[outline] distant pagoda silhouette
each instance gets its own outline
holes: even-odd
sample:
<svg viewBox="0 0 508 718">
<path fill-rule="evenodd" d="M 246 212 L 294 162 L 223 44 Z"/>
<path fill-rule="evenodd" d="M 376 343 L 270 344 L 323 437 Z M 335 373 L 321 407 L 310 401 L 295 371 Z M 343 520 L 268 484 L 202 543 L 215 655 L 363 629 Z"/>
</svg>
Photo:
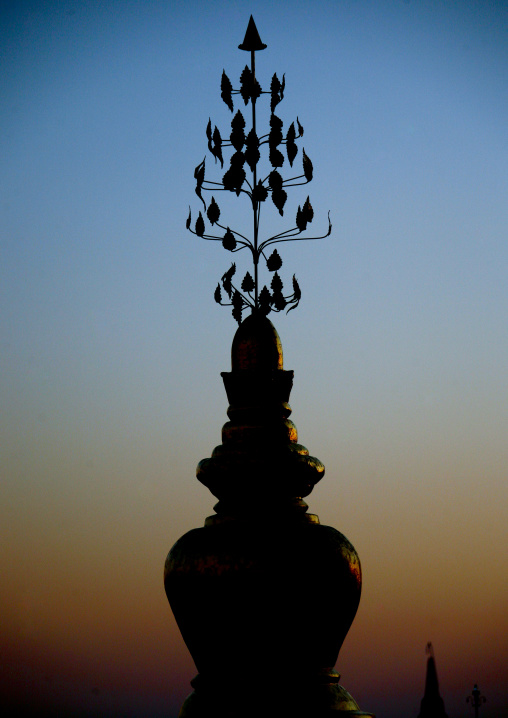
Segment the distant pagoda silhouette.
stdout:
<svg viewBox="0 0 508 718">
<path fill-rule="evenodd" d="M 434 654 L 432 645 L 429 641 L 426 648 L 426 652 L 428 655 L 426 673 L 425 690 L 424 695 L 421 701 L 421 706 L 418 718 L 448 718 L 445 711 L 444 702 L 440 694 Z"/>
<path fill-rule="evenodd" d="M 219 501 L 203 527 L 189 531 L 173 546 L 166 560 L 164 578 L 166 594 L 184 639 L 199 672 L 191 682 L 194 689 L 181 708 L 180 718 L 329 718 L 367 716 L 341 685 L 334 667 L 343 642 L 356 613 L 361 594 L 361 571 L 359 557 L 350 542 L 334 528 L 322 525 L 303 500 L 324 475 L 324 465 L 299 443 L 288 402 L 293 382 L 293 372 L 284 370 L 282 344 L 267 314 L 296 308 L 302 294 L 294 276 L 290 293 L 285 292 L 278 271 L 283 263 L 276 249 L 265 255 L 268 246 L 287 241 L 318 238 L 304 235 L 314 213 L 309 198 L 296 211 L 295 226 L 268 237 L 260 237 L 259 216 L 268 199 L 283 217 L 288 188 L 312 181 L 312 163 L 302 149 L 302 173 L 285 179 L 279 171 L 287 162 L 292 169 L 303 128 L 297 119 L 283 136 L 282 122 L 273 112 L 284 96 L 285 82 L 273 75 L 269 92 L 263 92 L 255 76 L 255 52 L 265 49 L 251 16 L 241 49 L 250 52 L 251 64 L 242 73 L 237 91 L 223 72 L 220 96 L 233 113 L 233 96 L 240 96 L 245 105 L 251 103 L 252 121 L 249 131 L 240 110 L 234 116 L 228 141 L 208 122 L 208 148 L 216 163 L 224 164 L 223 150 L 233 148 L 229 166 L 220 182 L 205 180 L 205 160 L 195 168 L 196 191 L 212 229 L 208 229 L 201 211 L 193 226 L 190 212 L 186 228 L 200 238 L 219 241 L 229 253 L 246 249 L 254 264 L 239 286 L 233 285 L 236 263 L 225 274 L 215 292 L 216 302 L 230 307 L 239 325 L 232 342 L 231 371 L 222 373 L 229 404 L 220 445 L 197 466 L 197 477 Z M 253 232 L 238 231 L 219 221 L 222 213 L 213 195 L 207 206 L 202 192 L 230 192 L 247 199 L 252 210 Z M 264 94 L 270 95 L 269 132 L 257 135 L 256 102 Z M 272 282 L 259 290 L 260 260 L 264 260 Z M 269 168 L 262 170 L 262 153 L 268 154 Z"/>
</svg>

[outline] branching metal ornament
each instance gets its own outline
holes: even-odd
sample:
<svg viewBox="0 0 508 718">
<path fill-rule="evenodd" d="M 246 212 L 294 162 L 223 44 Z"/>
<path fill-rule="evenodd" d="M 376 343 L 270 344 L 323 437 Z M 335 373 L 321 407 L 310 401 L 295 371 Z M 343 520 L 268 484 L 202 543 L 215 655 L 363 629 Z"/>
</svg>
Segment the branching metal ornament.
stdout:
<svg viewBox="0 0 508 718">
<path fill-rule="evenodd" d="M 285 75 L 281 80 L 274 74 L 268 91 L 263 91 L 255 76 L 255 52 L 267 48 L 261 41 L 251 15 L 244 41 L 238 48 L 251 52 L 251 67 L 246 65 L 240 76 L 240 89 L 234 89 L 224 70 L 221 81 L 221 97 L 231 112 L 234 113 L 233 96 L 240 95 L 245 105 L 251 104 L 252 114 L 251 127 L 246 133 L 246 121 L 238 109 L 231 122 L 231 130 L 228 140 L 223 139 L 218 128 L 209 121 L 206 130 L 209 152 L 224 169 L 223 149 L 233 148 L 228 167 L 219 183 L 205 179 L 205 158 L 195 169 L 196 193 L 202 202 L 206 218 L 211 226 L 223 233 L 210 234 L 201 210 L 193 225 L 190 208 L 186 226 L 191 233 L 207 240 L 220 241 L 225 249 L 233 253 L 246 249 L 250 250 L 253 263 L 253 277 L 248 270 L 238 287 L 233 281 L 236 271 L 235 262 L 224 274 L 214 293 L 215 301 L 223 306 L 231 306 L 233 317 L 241 324 L 243 311 L 249 308 L 265 316 L 272 312 L 289 311 L 297 306 L 301 297 L 299 285 L 294 274 L 292 280 L 292 292 L 284 294 L 284 286 L 278 272 L 283 262 L 276 248 L 269 253 L 267 249 L 282 242 L 320 239 L 330 235 L 332 226 L 328 215 L 328 232 L 319 236 L 302 236 L 313 219 L 314 213 L 309 197 L 296 210 L 295 226 L 265 239 L 259 237 L 261 206 L 270 198 L 282 217 L 287 199 L 286 188 L 308 184 L 313 178 L 313 164 L 302 147 L 302 173 L 285 179 L 278 170 L 284 166 L 286 158 L 291 169 L 298 153 L 297 140 L 303 136 L 304 130 L 298 119 L 290 125 L 284 137 L 282 120 L 275 114 L 275 109 L 284 97 Z M 207 206 L 202 192 L 234 192 L 238 197 L 244 193 L 250 200 L 253 216 L 253 229 L 251 238 L 220 222 L 221 212 L 213 194 Z M 256 102 L 261 95 L 270 95 L 270 130 L 262 135 L 257 135 L 256 116 Z M 265 284 L 259 291 L 258 269 L 261 256 L 265 260 L 267 269 L 272 275 L 269 287 Z M 266 149 L 272 170 L 262 179 L 258 179 L 258 163 Z M 224 291 L 228 299 L 222 299 Z M 285 148 L 285 157 L 280 148 Z"/>
</svg>

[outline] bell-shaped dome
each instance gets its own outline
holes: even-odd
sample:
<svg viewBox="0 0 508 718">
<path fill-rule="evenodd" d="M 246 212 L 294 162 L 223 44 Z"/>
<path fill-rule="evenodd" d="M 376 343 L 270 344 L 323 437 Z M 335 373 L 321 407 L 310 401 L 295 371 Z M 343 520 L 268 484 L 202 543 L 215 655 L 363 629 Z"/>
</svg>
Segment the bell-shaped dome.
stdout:
<svg viewBox="0 0 508 718">
<path fill-rule="evenodd" d="M 232 345 L 232 370 L 266 371 L 283 370 L 283 352 L 280 338 L 274 326 L 266 316 L 251 313 L 240 325 L 234 337 Z"/>
</svg>

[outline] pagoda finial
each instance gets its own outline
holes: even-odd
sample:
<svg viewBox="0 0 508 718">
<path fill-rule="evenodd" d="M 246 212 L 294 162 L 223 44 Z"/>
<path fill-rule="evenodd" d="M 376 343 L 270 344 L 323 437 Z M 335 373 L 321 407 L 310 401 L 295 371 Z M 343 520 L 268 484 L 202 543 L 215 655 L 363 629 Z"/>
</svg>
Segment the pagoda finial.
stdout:
<svg viewBox="0 0 508 718">
<path fill-rule="evenodd" d="M 243 43 L 238 46 L 241 50 L 253 52 L 266 49 L 267 45 L 262 42 L 260 37 L 252 15 L 251 14 Z"/>
<path fill-rule="evenodd" d="M 425 651 L 428 657 L 427 662 L 425 689 L 424 695 L 421 701 L 420 713 L 418 718 L 448 718 L 445 709 L 444 702 L 440 694 L 436 666 L 434 652 L 432 643 L 427 643 Z"/>
<path fill-rule="evenodd" d="M 260 228 L 260 218 L 267 211 L 276 209 L 282 218 L 287 210 L 288 188 L 306 185 L 313 180 L 313 164 L 302 145 L 301 152 L 301 171 L 293 168 L 299 149 L 297 142 L 305 133 L 298 116 L 283 133 L 283 121 L 275 112 L 285 93 L 285 75 L 280 79 L 273 73 L 269 90 L 263 90 L 256 77 L 255 51 L 265 49 L 251 15 L 243 43 L 238 48 L 251 52 L 251 64 L 243 69 L 236 90 L 224 70 L 221 79 L 221 97 L 233 115 L 231 131 L 223 134 L 209 119 L 206 131 L 209 152 L 223 172 L 221 181 L 209 180 L 205 170 L 206 156 L 195 168 L 196 194 L 204 206 L 193 223 L 190 207 L 186 227 L 191 233 L 206 240 L 220 242 L 225 250 L 231 253 L 247 250 L 245 254 L 250 255 L 252 263 L 242 280 L 237 274 L 237 263 L 233 262 L 230 267 L 222 276 L 214 292 L 214 299 L 219 305 L 231 307 L 233 316 L 240 324 L 246 311 L 266 316 L 271 312 L 288 312 L 297 307 L 301 297 L 301 290 L 294 274 L 288 289 L 279 274 L 283 261 L 274 245 L 292 241 L 313 240 L 329 237 L 332 227 L 329 215 L 327 231 L 311 236 L 306 232 L 314 217 L 314 211 L 309 197 L 294 210 L 287 229 L 266 235 Z M 237 229 L 226 222 L 216 199 L 220 192 L 232 193 L 246 201 L 252 220 L 252 230 Z M 258 134 L 256 115 L 257 102 L 262 97 L 269 100 L 270 115 L 269 126 Z M 243 115 L 240 109 L 235 112 L 235 100 L 239 96 L 243 105 L 251 105 L 251 120 Z M 228 168 L 224 171 L 226 157 L 223 149 L 230 153 Z M 267 283 L 263 284 L 264 264 L 269 276 Z M 204 195 L 212 192 L 211 200 L 206 203 Z M 272 167 L 266 175 L 266 159 Z"/>
</svg>

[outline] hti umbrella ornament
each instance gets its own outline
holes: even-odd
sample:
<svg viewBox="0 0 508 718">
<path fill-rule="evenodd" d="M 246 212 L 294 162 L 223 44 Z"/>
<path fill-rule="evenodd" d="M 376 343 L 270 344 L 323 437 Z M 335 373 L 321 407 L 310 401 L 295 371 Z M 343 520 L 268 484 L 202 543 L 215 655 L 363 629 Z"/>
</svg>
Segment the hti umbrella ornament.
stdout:
<svg viewBox="0 0 508 718">
<path fill-rule="evenodd" d="M 298 305 L 301 295 L 299 284 L 294 274 L 290 292 L 285 292 L 283 282 L 278 272 L 283 262 L 274 245 L 291 241 L 320 239 L 330 235 L 332 227 L 329 217 L 327 232 L 319 236 L 311 236 L 306 232 L 315 215 L 309 196 L 292 213 L 293 226 L 264 238 L 260 232 L 260 219 L 264 206 L 271 203 L 282 217 L 286 209 L 288 195 L 287 189 L 308 184 L 313 179 L 313 166 L 303 147 L 301 153 L 301 169 L 297 170 L 298 142 L 305 132 L 297 116 L 284 134 L 282 121 L 275 111 L 285 95 L 285 76 L 272 75 L 269 91 L 263 91 L 256 77 L 255 52 L 265 48 L 251 16 L 244 42 L 238 47 L 251 53 L 250 67 L 246 65 L 240 76 L 238 89 L 234 89 L 224 70 L 221 81 L 221 97 L 233 115 L 230 135 L 223 137 L 219 129 L 209 120 L 206 130 L 209 151 L 215 163 L 224 169 L 226 151 L 230 155 L 229 166 L 219 181 L 206 179 L 206 157 L 195 167 L 196 193 L 204 206 L 194 222 L 190 208 L 186 224 L 187 230 L 206 240 L 221 242 L 224 248 L 233 254 L 246 249 L 252 260 L 252 275 L 248 270 L 239 285 L 233 280 L 237 270 L 236 262 L 225 272 L 215 291 L 215 301 L 225 306 L 232 306 L 232 314 L 240 324 L 245 310 L 266 316 L 271 312 L 289 311 Z M 229 227 L 221 219 L 221 211 L 215 196 L 222 192 L 233 193 L 247 201 L 252 218 L 252 232 Z M 262 134 L 258 133 L 256 103 L 265 94 L 270 107 L 269 125 Z M 264 264 L 271 280 L 260 289 L 260 263 Z M 234 98 L 247 109 L 251 107 L 250 119 L 246 120 L 241 110 L 235 110 Z M 212 196 L 207 205 L 203 194 Z"/>
</svg>

